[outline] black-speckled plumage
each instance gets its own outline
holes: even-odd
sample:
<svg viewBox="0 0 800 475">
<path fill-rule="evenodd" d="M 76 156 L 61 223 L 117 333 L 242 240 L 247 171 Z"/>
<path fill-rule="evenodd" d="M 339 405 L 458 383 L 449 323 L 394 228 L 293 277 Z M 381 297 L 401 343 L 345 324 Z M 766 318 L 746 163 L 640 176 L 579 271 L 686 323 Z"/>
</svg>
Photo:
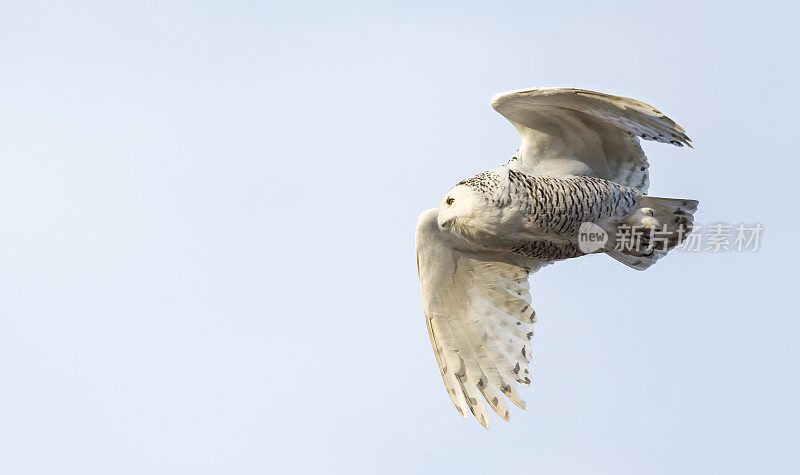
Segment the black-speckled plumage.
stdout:
<svg viewBox="0 0 800 475">
<path fill-rule="evenodd" d="M 583 255 L 577 244 L 577 234 L 582 223 L 609 220 L 621 220 L 631 213 L 636 203 L 637 191 L 607 180 L 588 176 L 566 177 L 562 178 L 531 175 L 504 167 L 480 173 L 458 183 L 469 188 L 497 208 L 504 211 L 505 221 L 496 223 L 497 229 L 509 230 L 507 224 L 517 222 L 531 237 L 524 239 L 507 239 L 494 248 L 509 251 L 526 257 L 548 260 L 559 260 Z"/>
</svg>

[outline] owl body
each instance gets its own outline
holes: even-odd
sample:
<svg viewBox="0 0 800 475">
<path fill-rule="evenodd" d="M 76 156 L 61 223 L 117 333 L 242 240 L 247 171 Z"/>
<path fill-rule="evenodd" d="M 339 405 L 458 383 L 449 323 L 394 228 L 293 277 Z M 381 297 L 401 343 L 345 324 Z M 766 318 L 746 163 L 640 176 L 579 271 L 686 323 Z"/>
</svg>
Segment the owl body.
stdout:
<svg viewBox="0 0 800 475">
<path fill-rule="evenodd" d="M 443 202 L 445 217 L 449 207 L 455 216 L 449 227 L 469 241 L 480 243 L 483 248 L 514 253 L 527 258 L 558 260 L 584 255 L 577 244 L 581 223 L 589 222 L 610 230 L 631 215 L 641 194 L 633 189 L 604 179 L 587 176 L 561 177 L 538 176 L 514 169 L 507 165 L 481 173 L 460 182 L 448 193 Z"/>
</svg>

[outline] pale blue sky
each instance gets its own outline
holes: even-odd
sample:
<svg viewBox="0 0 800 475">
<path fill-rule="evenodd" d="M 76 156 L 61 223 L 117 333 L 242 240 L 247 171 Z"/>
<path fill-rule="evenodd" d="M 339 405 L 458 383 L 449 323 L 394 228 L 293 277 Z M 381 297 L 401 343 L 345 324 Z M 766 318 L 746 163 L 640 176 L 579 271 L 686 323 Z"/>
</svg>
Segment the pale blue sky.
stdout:
<svg viewBox="0 0 800 475">
<path fill-rule="evenodd" d="M 788 2 L 629 2 L 400 2 L 383 4 L 306 2 L 0 2 L 0 472 L 7 474 L 491 473 L 618 474 L 797 473 L 798 434 L 797 259 L 797 9 Z M 513 412 L 510 424 L 494 418 L 490 432 L 458 416 L 445 393 L 425 329 L 414 260 L 413 233 L 418 213 L 435 205 L 454 182 L 507 161 L 519 143 L 515 130 L 488 106 L 494 92 L 538 85 L 583 87 L 651 102 L 682 125 L 696 144 L 694 151 L 647 142 L 653 195 L 700 199 L 697 222 L 763 223 L 762 249 L 756 253 L 674 253 L 643 274 L 601 255 L 560 263 L 536 274 L 531 283 L 537 313 L 532 387 L 524 391 L 529 410 Z"/>
</svg>

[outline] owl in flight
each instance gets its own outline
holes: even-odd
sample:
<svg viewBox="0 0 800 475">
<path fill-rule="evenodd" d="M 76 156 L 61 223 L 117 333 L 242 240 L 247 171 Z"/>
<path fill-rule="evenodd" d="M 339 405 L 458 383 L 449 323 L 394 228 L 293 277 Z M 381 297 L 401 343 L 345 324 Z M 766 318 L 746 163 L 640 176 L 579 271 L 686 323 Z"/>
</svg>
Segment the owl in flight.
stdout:
<svg viewBox="0 0 800 475">
<path fill-rule="evenodd" d="M 690 231 L 698 201 L 647 196 L 649 165 L 638 139 L 692 146 L 683 129 L 655 108 L 635 100 L 572 88 L 537 88 L 500 93 L 491 100 L 493 108 L 509 120 L 522 137 L 522 144 L 508 163 L 459 182 L 447 192 L 438 207 L 422 212 L 416 228 L 416 256 L 427 328 L 444 383 L 455 408 L 465 417 L 469 410 L 486 429 L 489 419 L 485 402 L 505 421 L 509 418 L 505 397 L 522 409 L 526 408 L 514 383 L 530 384 L 531 339 L 536 315 L 530 299 L 528 276 L 546 264 L 600 251 L 636 270 L 645 270 L 683 241 Z"/>
</svg>

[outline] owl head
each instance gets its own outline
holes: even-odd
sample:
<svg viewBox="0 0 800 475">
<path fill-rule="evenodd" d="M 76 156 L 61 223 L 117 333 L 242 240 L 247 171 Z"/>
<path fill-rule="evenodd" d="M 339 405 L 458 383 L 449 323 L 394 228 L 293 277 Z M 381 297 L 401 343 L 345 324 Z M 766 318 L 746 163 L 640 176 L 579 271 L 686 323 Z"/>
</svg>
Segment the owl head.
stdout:
<svg viewBox="0 0 800 475">
<path fill-rule="evenodd" d="M 484 200 L 479 197 L 471 187 L 464 185 L 455 185 L 445 196 L 439 206 L 438 218 L 437 221 L 440 228 L 444 230 L 449 230 L 460 234 L 469 235 L 469 229 L 480 213 L 481 206 Z"/>
</svg>

